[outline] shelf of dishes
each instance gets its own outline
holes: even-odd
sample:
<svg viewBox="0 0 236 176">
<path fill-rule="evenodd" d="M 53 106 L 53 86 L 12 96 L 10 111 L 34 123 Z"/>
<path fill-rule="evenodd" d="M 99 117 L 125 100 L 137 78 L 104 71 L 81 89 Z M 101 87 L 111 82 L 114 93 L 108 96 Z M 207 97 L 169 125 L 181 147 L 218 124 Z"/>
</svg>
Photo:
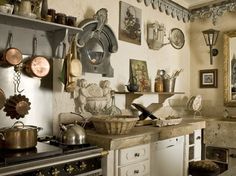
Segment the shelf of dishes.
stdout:
<svg viewBox="0 0 236 176">
<path fill-rule="evenodd" d="M 38 19 L 22 16 L 12 14 L 2 13 L 0 11 L 0 23 L 3 24 L 11 26 L 16 26 L 24 28 L 27 28 L 35 30 L 48 31 L 54 31 L 64 29 L 68 29 L 70 34 L 75 34 L 81 31 L 82 31 L 82 29 L 77 27 L 69 26 L 61 24 L 45 21 Z"/>
</svg>

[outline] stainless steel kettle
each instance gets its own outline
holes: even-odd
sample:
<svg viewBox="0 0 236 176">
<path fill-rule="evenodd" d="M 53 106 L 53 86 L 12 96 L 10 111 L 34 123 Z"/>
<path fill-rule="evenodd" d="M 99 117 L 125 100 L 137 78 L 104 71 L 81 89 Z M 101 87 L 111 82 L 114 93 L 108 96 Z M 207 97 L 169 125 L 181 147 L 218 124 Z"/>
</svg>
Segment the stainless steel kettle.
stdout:
<svg viewBox="0 0 236 176">
<path fill-rule="evenodd" d="M 60 130 L 59 141 L 64 144 L 69 145 L 74 145 L 85 144 L 86 142 L 86 134 L 84 128 L 77 124 L 77 123 L 75 120 L 74 124 L 70 124 L 66 125 L 60 124 Z"/>
</svg>

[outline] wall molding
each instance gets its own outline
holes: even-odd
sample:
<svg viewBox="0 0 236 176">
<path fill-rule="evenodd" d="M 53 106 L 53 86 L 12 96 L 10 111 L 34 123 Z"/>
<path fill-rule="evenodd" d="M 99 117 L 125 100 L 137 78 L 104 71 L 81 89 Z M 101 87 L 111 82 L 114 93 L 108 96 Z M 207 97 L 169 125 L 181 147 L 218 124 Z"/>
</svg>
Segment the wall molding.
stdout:
<svg viewBox="0 0 236 176">
<path fill-rule="evenodd" d="M 229 0 L 219 3 L 217 3 L 209 5 L 208 5 L 194 9 L 192 9 L 188 12 L 190 12 L 190 21 L 192 22 L 196 20 L 197 19 L 207 19 L 211 18 L 213 25 L 216 25 L 218 17 L 222 16 L 224 13 L 229 12 L 236 12 L 236 0 Z"/>
</svg>

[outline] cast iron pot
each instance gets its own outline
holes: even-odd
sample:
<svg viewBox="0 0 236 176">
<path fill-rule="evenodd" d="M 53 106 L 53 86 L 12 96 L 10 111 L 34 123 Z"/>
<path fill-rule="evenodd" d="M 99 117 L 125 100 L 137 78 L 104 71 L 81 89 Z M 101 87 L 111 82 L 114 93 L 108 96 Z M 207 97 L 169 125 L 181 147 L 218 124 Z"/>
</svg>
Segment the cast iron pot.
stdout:
<svg viewBox="0 0 236 176">
<path fill-rule="evenodd" d="M 29 125 L 24 125 L 24 123 L 20 121 L 18 121 L 14 123 L 12 127 L 8 128 L 5 127 L 5 128 L 0 129 L 0 148 L 9 149 L 26 149 L 35 147 L 37 144 L 38 131 L 43 130 L 41 129 L 43 128 Z"/>
</svg>

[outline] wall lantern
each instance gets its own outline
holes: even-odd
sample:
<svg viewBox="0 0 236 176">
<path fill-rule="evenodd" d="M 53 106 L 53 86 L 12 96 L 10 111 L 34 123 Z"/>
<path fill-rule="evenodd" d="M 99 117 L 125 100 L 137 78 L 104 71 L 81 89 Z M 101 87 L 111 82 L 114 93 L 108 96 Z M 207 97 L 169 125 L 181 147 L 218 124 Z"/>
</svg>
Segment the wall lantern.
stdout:
<svg viewBox="0 0 236 176">
<path fill-rule="evenodd" d="M 220 31 L 212 29 L 207 29 L 209 30 L 202 31 L 206 44 L 206 45 L 210 47 L 210 63 L 212 66 L 213 62 L 213 56 L 217 56 L 218 52 L 218 50 L 216 49 L 211 48 L 216 44 L 216 43 L 218 36 L 218 35 Z"/>
</svg>

